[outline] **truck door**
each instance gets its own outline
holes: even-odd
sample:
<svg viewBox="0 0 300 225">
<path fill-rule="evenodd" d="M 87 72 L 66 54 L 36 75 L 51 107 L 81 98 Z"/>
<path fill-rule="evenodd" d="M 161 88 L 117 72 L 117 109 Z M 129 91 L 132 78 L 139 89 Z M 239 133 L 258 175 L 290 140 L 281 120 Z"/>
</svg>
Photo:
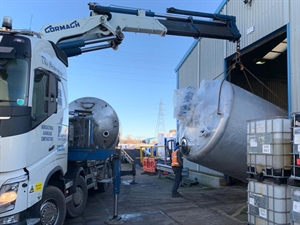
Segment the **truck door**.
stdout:
<svg viewBox="0 0 300 225">
<path fill-rule="evenodd" d="M 54 74 L 48 71 L 40 69 L 36 69 L 35 72 L 34 81 L 33 94 L 32 109 L 33 127 L 35 127 L 46 119 L 53 114 L 57 112 L 57 107 L 58 85 L 58 77 Z"/>
</svg>

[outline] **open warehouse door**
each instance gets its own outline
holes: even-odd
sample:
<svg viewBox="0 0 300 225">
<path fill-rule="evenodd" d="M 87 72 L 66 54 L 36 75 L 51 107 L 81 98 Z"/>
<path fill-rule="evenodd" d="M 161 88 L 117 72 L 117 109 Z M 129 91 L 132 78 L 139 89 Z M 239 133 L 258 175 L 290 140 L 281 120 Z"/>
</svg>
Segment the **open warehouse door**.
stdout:
<svg viewBox="0 0 300 225">
<path fill-rule="evenodd" d="M 286 110 L 288 109 L 288 70 L 287 47 L 287 41 L 286 28 L 284 27 L 258 41 L 244 49 L 241 52 L 240 60 L 244 68 L 233 69 L 227 77 L 227 80 L 236 85 L 280 107 Z M 227 59 L 227 68 L 229 68 L 236 62 L 235 54 Z"/>
</svg>

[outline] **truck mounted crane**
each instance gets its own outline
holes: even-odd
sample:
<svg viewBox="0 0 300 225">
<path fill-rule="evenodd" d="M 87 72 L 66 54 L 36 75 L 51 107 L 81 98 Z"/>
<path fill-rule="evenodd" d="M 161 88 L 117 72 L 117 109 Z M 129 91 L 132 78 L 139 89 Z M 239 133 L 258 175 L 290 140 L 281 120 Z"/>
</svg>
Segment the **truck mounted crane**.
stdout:
<svg viewBox="0 0 300 225">
<path fill-rule="evenodd" d="M 123 32 L 129 32 L 153 34 L 163 36 L 172 35 L 196 38 L 213 38 L 237 42 L 241 36 L 236 26 L 234 16 L 204 13 L 168 8 L 166 14 L 158 14 L 151 11 L 118 7 L 105 7 L 95 3 L 88 3 L 90 13 L 89 17 L 43 26 L 40 32 L 13 29 L 11 17 L 4 17 L 2 27 L 0 31 L 0 225 L 8 224 L 13 225 L 31 225 L 35 224 L 50 225 L 63 225 L 66 215 L 77 216 L 83 212 L 86 202 L 88 188 L 97 188 L 97 177 L 101 175 L 95 162 L 105 161 L 117 150 L 95 145 L 91 137 L 87 145 L 76 145 L 71 126 L 78 122 L 75 115 L 84 115 L 81 121 L 87 120 L 88 125 L 83 127 L 80 134 L 84 137 L 86 128 L 92 134 L 92 121 L 88 118 L 94 113 L 90 109 L 94 103 L 84 102 L 88 105 L 82 110 L 75 110 L 70 121 L 69 115 L 67 75 L 68 57 L 76 56 L 87 52 L 110 48 L 117 49 L 125 37 Z M 109 132 L 105 131 L 102 138 L 109 136 Z M 204 20 L 197 17 L 210 18 Z"/>
</svg>

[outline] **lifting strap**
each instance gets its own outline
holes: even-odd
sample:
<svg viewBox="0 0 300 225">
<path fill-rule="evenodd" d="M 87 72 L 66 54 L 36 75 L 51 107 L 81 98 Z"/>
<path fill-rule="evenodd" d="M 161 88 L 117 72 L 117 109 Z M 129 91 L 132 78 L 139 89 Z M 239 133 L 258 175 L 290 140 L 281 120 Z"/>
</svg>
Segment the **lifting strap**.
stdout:
<svg viewBox="0 0 300 225">
<path fill-rule="evenodd" d="M 220 100 L 222 84 L 230 74 L 233 69 L 235 69 L 239 64 L 240 69 L 243 73 L 247 82 L 252 93 L 254 93 L 254 92 L 250 83 L 248 77 L 246 73 L 247 72 L 254 78 L 265 88 L 279 100 L 283 103 L 286 104 L 286 101 L 282 100 L 279 96 L 268 87 L 257 77 L 248 69 L 245 67 L 241 61 L 240 44 L 240 40 L 238 40 L 236 46 L 236 52 L 235 61 L 231 66 L 226 69 L 226 74 L 221 83 L 219 92 L 218 107 L 217 112 L 218 114 L 222 114 L 220 111 Z M 213 79 L 214 80 L 221 76 L 225 72 L 222 72 Z"/>
</svg>

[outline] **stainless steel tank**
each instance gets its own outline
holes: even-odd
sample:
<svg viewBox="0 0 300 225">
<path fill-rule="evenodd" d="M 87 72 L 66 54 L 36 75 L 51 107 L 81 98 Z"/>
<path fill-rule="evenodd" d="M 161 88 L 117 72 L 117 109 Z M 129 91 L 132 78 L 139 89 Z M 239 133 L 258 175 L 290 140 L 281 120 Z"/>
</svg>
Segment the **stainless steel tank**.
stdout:
<svg viewBox="0 0 300 225">
<path fill-rule="evenodd" d="M 119 120 L 117 115 L 114 109 L 105 101 L 98 98 L 92 97 L 83 97 L 73 101 L 69 104 L 70 118 L 70 124 L 74 129 L 70 129 L 69 142 L 71 146 L 83 147 L 87 147 L 87 143 L 92 140 L 93 146 L 99 149 L 114 149 L 118 145 L 119 141 L 120 132 L 119 125 Z M 88 137 L 89 135 L 89 130 L 88 125 L 87 119 L 92 119 L 93 121 L 92 132 L 90 132 L 92 137 Z"/>
<path fill-rule="evenodd" d="M 288 116 L 288 112 L 263 99 L 237 86 L 226 81 L 217 80 L 207 81 L 201 81 L 199 90 L 193 92 L 193 89 L 188 89 L 179 106 L 174 108 L 174 115 L 179 121 L 179 136 L 181 140 L 181 145 L 187 145 L 181 149 L 184 157 L 193 162 L 206 167 L 220 172 L 237 179 L 244 181 L 247 169 L 246 160 L 247 162 L 247 120 L 264 118 L 268 118 L 276 116 Z"/>
</svg>

